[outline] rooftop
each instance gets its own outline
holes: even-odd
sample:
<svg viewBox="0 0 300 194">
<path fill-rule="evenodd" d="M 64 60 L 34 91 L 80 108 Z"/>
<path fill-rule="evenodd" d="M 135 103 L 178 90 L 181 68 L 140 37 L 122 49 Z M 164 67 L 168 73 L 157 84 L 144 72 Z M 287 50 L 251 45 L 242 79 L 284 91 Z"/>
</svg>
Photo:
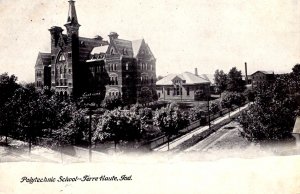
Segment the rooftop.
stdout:
<svg viewBox="0 0 300 194">
<path fill-rule="evenodd" d="M 160 80 L 156 82 L 156 85 L 173 85 L 173 81 L 176 77 L 180 79 L 185 81 L 184 85 L 195 84 L 201 84 L 210 83 L 210 81 L 200 76 L 198 76 L 192 73 L 188 72 L 183 72 L 185 73 L 177 74 L 170 74 L 166 76 Z"/>
</svg>

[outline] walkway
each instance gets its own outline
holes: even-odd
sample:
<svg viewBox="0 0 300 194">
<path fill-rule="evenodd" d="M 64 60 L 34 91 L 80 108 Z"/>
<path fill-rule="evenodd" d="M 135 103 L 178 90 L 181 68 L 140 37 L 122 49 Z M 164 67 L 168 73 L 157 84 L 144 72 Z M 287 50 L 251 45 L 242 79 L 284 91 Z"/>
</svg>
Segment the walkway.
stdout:
<svg viewBox="0 0 300 194">
<path fill-rule="evenodd" d="M 172 149 L 176 147 L 184 142 L 189 139 L 196 135 L 197 135 L 209 129 L 209 125 L 197 128 L 190 132 L 174 140 L 169 143 L 169 149 Z M 217 119 L 211 122 L 213 124 L 217 124 L 229 118 L 229 115 L 227 114 L 224 116 L 220 117 Z M 154 149 L 154 151 L 168 151 L 168 143 L 166 143 Z M 238 111 L 241 111 L 248 107 L 248 104 L 245 105 L 239 109 L 236 110 L 230 113 L 230 117 L 234 116 L 240 112 Z"/>
</svg>

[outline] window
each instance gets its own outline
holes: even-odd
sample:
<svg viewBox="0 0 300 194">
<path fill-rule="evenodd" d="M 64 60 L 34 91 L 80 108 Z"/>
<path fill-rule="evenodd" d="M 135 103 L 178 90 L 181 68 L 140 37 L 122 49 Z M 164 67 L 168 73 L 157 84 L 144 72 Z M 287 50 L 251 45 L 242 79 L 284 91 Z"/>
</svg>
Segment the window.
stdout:
<svg viewBox="0 0 300 194">
<path fill-rule="evenodd" d="M 110 54 L 113 55 L 114 54 L 114 50 L 113 47 L 110 51 Z"/>
<path fill-rule="evenodd" d="M 127 62 L 126 64 L 126 70 L 130 69 L 129 68 L 129 64 Z"/>
<path fill-rule="evenodd" d="M 190 91 L 189 87 L 186 88 L 187 94 L 188 97 L 190 95 Z"/>
<path fill-rule="evenodd" d="M 170 95 L 170 88 L 167 88 L 167 95 Z"/>
<path fill-rule="evenodd" d="M 69 73 L 70 75 L 72 70 L 70 69 L 69 69 Z"/>
<path fill-rule="evenodd" d="M 145 67 L 145 69 L 148 70 L 148 64 L 146 62 Z"/>
<path fill-rule="evenodd" d="M 70 52 L 68 52 L 68 58 L 71 58 L 72 57 L 72 53 Z"/>
<path fill-rule="evenodd" d="M 55 58 L 55 56 L 53 54 L 51 57 L 51 60 L 54 60 Z"/>
<path fill-rule="evenodd" d="M 65 58 L 63 54 L 61 54 L 59 58 L 59 61 L 65 61 Z"/>
<path fill-rule="evenodd" d="M 176 86 L 176 95 L 180 95 L 180 91 L 179 86 Z"/>
</svg>

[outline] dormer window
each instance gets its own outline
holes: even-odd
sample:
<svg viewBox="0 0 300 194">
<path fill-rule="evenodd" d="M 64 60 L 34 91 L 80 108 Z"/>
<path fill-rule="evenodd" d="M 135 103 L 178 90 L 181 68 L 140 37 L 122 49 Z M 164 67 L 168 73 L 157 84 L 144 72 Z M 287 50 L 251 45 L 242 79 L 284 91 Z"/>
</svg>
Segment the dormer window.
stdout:
<svg viewBox="0 0 300 194">
<path fill-rule="evenodd" d="M 113 55 L 114 54 L 114 50 L 113 47 L 110 51 L 110 54 Z"/>
</svg>

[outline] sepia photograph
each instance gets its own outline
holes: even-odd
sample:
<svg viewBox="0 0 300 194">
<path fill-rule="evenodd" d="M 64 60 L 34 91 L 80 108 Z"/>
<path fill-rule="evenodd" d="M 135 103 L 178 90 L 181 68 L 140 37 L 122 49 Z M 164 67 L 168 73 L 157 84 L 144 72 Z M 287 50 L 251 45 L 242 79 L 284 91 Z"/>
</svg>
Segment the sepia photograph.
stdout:
<svg viewBox="0 0 300 194">
<path fill-rule="evenodd" d="M 55 0 L 51 1 L 41 0 L 0 0 L 0 41 L 2 48 L 0 52 L 0 194 L 13 193 L 223 193 L 300 193 L 300 0 L 273 0 L 269 1 L 253 0 L 155 0 L 151 1 L 133 0 Z"/>
</svg>

